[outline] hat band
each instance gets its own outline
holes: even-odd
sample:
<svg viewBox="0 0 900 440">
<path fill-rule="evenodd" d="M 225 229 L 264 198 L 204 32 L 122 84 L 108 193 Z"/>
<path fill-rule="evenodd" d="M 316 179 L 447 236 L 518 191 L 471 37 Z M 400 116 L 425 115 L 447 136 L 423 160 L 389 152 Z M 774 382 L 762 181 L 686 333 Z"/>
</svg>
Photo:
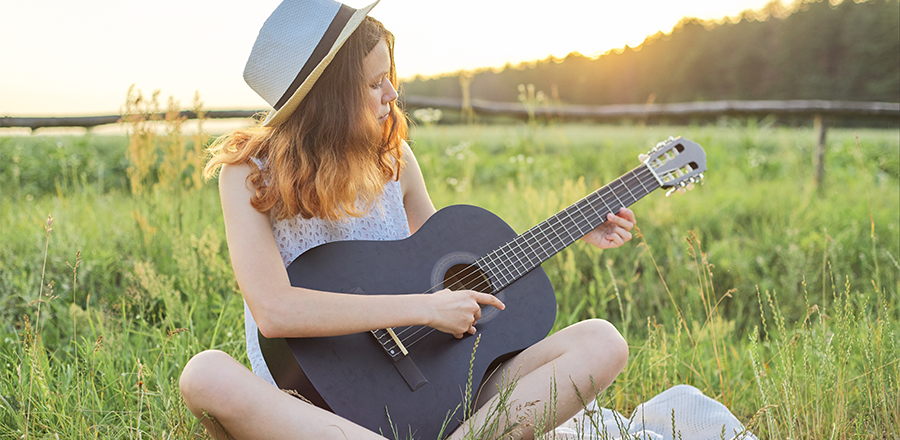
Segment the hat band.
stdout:
<svg viewBox="0 0 900 440">
<path fill-rule="evenodd" d="M 355 9 L 342 4 L 342 5 L 314 50 L 296 77 L 276 104 L 273 106 L 275 110 L 279 110 L 284 106 L 294 93 L 303 83 L 319 63 L 327 56 L 338 37 L 355 11 Z"/>
</svg>

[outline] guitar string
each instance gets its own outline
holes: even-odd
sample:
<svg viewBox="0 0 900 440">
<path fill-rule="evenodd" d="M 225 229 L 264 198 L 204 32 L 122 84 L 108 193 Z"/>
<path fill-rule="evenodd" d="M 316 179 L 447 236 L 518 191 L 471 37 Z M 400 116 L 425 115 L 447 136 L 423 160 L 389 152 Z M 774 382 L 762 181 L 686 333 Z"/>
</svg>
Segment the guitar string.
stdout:
<svg viewBox="0 0 900 440">
<path fill-rule="evenodd" d="M 625 196 L 625 193 L 617 194 L 614 184 L 618 183 L 632 198 L 632 204 L 659 187 L 656 175 L 647 167 L 637 167 L 641 169 L 636 173 L 637 168 L 630 171 L 609 184 L 605 187 L 598 190 L 566 208 L 564 212 L 571 218 L 570 208 L 574 208 L 577 212 L 581 214 L 583 219 L 587 221 L 589 227 L 592 222 L 583 212 L 584 208 L 578 204 L 585 204 L 592 210 L 599 220 L 598 225 L 605 222 L 600 214 L 595 210 L 596 200 L 590 202 L 589 197 L 596 195 L 595 199 L 597 199 L 604 204 L 609 212 L 614 212 L 604 198 L 605 194 L 601 194 L 601 190 L 608 187 L 607 193 L 611 194 L 622 206 L 630 206 L 630 204 L 624 204 L 618 195 Z M 557 214 L 509 242 L 484 257 L 480 258 L 474 263 L 463 269 L 463 271 L 468 271 L 472 277 L 480 277 L 486 279 L 473 288 L 473 290 L 479 290 L 485 281 L 490 285 L 490 279 L 486 277 L 484 271 L 480 270 L 476 263 L 491 255 L 499 252 L 505 247 L 511 249 L 511 245 L 514 241 L 520 251 L 523 251 L 520 238 L 522 238 L 532 251 L 535 249 L 530 245 L 534 242 L 528 239 L 524 234 L 531 233 L 533 237 L 536 234 L 535 229 L 547 226 L 556 234 L 558 239 L 562 240 L 554 226 L 550 225 L 550 221 L 556 219 L 558 224 L 560 221 Z M 435 330 L 426 326 L 409 326 L 404 328 L 401 332 L 405 333 L 405 331 L 413 327 L 418 327 L 412 334 L 402 340 L 407 341 L 424 329 L 429 328 L 428 332 L 406 345 L 411 346 Z M 639 197 L 635 197 L 630 188 L 624 183 L 630 180 L 637 180 L 637 183 L 644 189 L 644 194 Z M 512 275 L 512 281 L 502 280 L 507 286 L 525 274 L 514 275 L 510 273 Z M 642 178 L 647 177 L 648 172 L 652 178 L 646 179 L 646 183 L 650 185 L 652 189 L 647 189 Z M 568 228 L 564 226 L 564 230 L 574 242 L 575 240 Z M 578 222 L 572 222 L 578 228 L 579 234 L 584 235 Z M 548 258 L 562 249 L 554 249 L 552 253 L 548 254 L 546 258 Z M 493 274 L 506 277 L 501 271 Z M 462 281 L 456 281 L 450 288 L 454 287 L 458 283 L 462 283 Z M 433 290 L 440 286 L 440 283 L 428 290 Z M 495 289 L 490 293 L 495 294 L 499 290 Z M 490 262 L 484 261 L 487 267 Z M 497 271 L 503 268 L 496 266 Z M 471 278 L 465 282 L 471 282 Z M 546 235 L 546 231 L 541 233 Z M 492 270 L 488 266 L 486 269 Z M 543 241 L 539 244 L 543 245 Z"/>
<path fill-rule="evenodd" d="M 589 228 L 591 224 L 599 224 L 606 221 L 594 206 L 598 200 L 606 205 L 609 211 L 613 212 L 603 198 L 604 194 L 592 194 L 570 206 L 563 211 L 570 219 L 573 226 L 578 229 L 578 237 L 572 235 L 571 230 L 565 224 L 558 221 L 554 224 L 553 222 L 555 216 L 529 230 L 482 258 L 490 257 L 494 254 L 504 254 L 503 257 L 507 257 L 510 250 L 516 254 L 529 253 L 539 254 L 532 245 L 535 243 L 534 236 L 548 236 L 548 230 L 557 235 L 558 241 L 562 242 L 566 241 L 560 236 L 559 231 L 562 230 L 567 233 L 572 241 L 585 234 L 583 226 L 585 225 Z M 584 221 L 572 219 L 573 210 L 580 214 Z M 545 252 L 547 258 L 562 249 L 553 247 L 552 252 Z M 629 180 L 637 180 L 642 185 L 639 175 L 629 176 Z M 588 207 L 594 212 L 585 214 Z M 633 202 L 639 199 L 631 194 Z M 541 244 L 553 240 L 540 240 Z M 591 201 L 589 197 L 596 195 L 595 200 Z M 525 249 L 523 245 L 529 246 L 529 249 Z M 528 260 L 530 264 L 534 265 L 532 261 Z M 476 273 L 472 276 L 481 276 Z M 618 199 L 617 195 L 613 195 Z M 588 218 L 589 214 L 592 218 Z M 650 192 L 645 190 L 648 194 Z M 516 247 L 514 250 L 512 246 Z"/>
<path fill-rule="evenodd" d="M 587 233 L 582 231 L 582 224 L 588 227 L 596 221 L 598 225 L 605 222 L 604 216 L 597 211 L 600 202 L 611 212 L 616 212 L 609 207 L 610 203 L 616 204 L 610 200 L 607 204 L 610 194 L 621 207 L 629 206 L 659 187 L 655 177 L 647 167 L 639 167 L 626 173 L 609 184 L 588 195 L 551 217 L 464 268 L 459 272 L 465 275 L 446 288 L 452 289 L 465 286 L 479 278 L 483 279 L 470 290 L 479 290 L 492 287 L 491 295 L 499 291 L 493 288 L 489 276 L 475 263 L 496 253 L 498 257 L 510 258 L 510 254 L 518 256 L 530 254 L 523 247 L 523 240 L 533 254 L 536 250 L 531 246 L 535 241 L 524 236 L 529 233 L 534 238 L 538 233 L 537 229 L 548 229 L 555 234 L 561 243 L 565 242 L 559 234 L 560 229 L 568 235 L 572 243 Z M 408 342 L 428 326 L 407 326 L 395 329 L 395 333 L 403 344 L 408 348 L 432 332 L 432 328 L 414 341 Z M 518 268 L 505 268 L 513 281 L 508 281 L 500 266 L 496 266 L 494 275 L 505 278 L 501 281 L 509 285 L 528 271 L 517 274 L 511 271 Z M 639 197 L 635 196 L 627 186 L 635 181 L 644 189 L 644 194 Z M 378 329 L 382 335 L 375 335 L 384 348 L 390 351 L 390 345 L 385 345 L 384 336 L 388 333 L 383 329 Z M 563 213 L 570 218 L 569 226 L 562 222 L 558 217 Z M 558 249 L 552 246 L 553 252 L 547 254 L 546 258 L 562 250 L 565 246 Z M 387 344 L 393 344 L 394 350 L 398 348 L 393 338 L 387 338 Z M 582 220 L 573 219 L 571 209 L 581 216 Z M 629 195 L 632 201 L 627 204 L 622 202 L 622 198 L 626 199 Z M 573 235 L 570 226 L 577 228 L 578 236 Z M 440 287 L 442 283 L 434 286 L 427 291 L 432 291 Z M 653 187 L 648 190 L 642 179 Z M 410 334 L 405 334 L 413 327 L 417 329 Z M 540 231 L 540 235 L 547 236 L 548 231 Z M 537 268 L 529 257 L 529 264 Z M 585 213 L 587 208 L 594 212 Z M 557 220 L 555 224 L 551 224 L 552 220 Z"/>
<path fill-rule="evenodd" d="M 640 197 L 643 197 L 653 190 L 648 190 L 641 179 L 641 177 L 646 177 L 646 175 L 642 176 L 643 173 L 639 174 L 632 171 L 630 176 L 624 176 L 616 181 L 622 186 L 618 189 L 613 185 L 617 182 L 612 182 L 609 187 L 614 198 L 621 202 L 620 195 L 625 199 L 625 193 L 620 190 L 623 188 L 632 196 L 632 203 L 636 202 L 639 198 L 634 196 L 634 194 L 625 186 L 625 182 L 633 180 L 637 180 L 638 184 L 642 186 L 645 193 Z M 607 202 L 602 198 L 609 195 L 600 194 L 598 191 L 596 194 L 592 194 L 577 202 L 568 208 L 566 209 L 575 208 L 582 216 L 582 218 L 588 222 L 588 227 L 592 223 L 592 219 L 588 218 L 588 216 L 584 214 L 585 204 L 594 212 L 594 221 L 603 217 L 597 212 L 595 206 L 598 198 L 609 210 Z M 417 326 L 418 328 L 411 334 L 404 337 L 402 342 L 408 342 L 406 345 L 411 346 L 432 332 L 435 329 L 431 329 L 412 342 L 409 342 L 412 337 L 419 333 L 424 329 L 428 327 L 424 326 Z M 484 274 L 480 273 L 477 267 L 471 265 L 463 270 L 468 271 L 473 276 L 484 278 Z M 580 234 L 584 235 L 581 226 L 577 221 L 573 225 L 578 228 Z M 474 290 L 479 290 L 484 282 L 483 282 L 474 288 Z M 655 178 L 653 179 L 647 179 L 647 183 L 654 183 Z M 517 247 L 522 251 L 521 243 L 516 243 Z M 531 241 L 526 238 L 525 241 L 530 247 Z M 521 274 L 511 277 L 516 279 L 524 274 Z M 591 195 L 595 195 L 593 203 L 590 199 Z M 571 213 L 567 212 L 566 214 L 571 217 Z M 554 249 L 554 253 L 558 252 L 558 249 Z M 566 229 L 572 239 L 571 233 Z M 555 227 L 551 225 L 551 231 Z M 616 193 L 617 189 L 621 194 Z M 532 230 L 532 235 L 536 234 Z M 505 278 L 505 275 L 501 274 L 500 275 Z M 409 327 L 403 330 L 404 332 L 408 329 Z M 489 278 L 486 282 L 490 282 Z M 495 289 L 492 293 L 496 293 Z M 547 259 L 551 254 L 548 254 Z M 454 287 L 452 284 L 450 288 Z"/>
<path fill-rule="evenodd" d="M 584 235 L 584 230 L 583 226 L 586 221 L 589 230 L 591 224 L 603 216 L 597 212 L 595 206 L 598 200 L 606 205 L 609 211 L 608 204 L 602 197 L 608 198 L 609 194 L 596 193 L 588 196 L 566 209 L 565 214 L 570 218 L 571 222 L 578 230 L 579 235 Z M 559 236 L 559 221 L 555 226 L 546 222 L 537 227 L 524 233 L 516 240 L 507 244 L 507 248 L 512 249 L 512 244 L 514 244 L 516 249 L 515 255 L 524 255 L 528 256 L 528 264 L 535 267 L 538 266 L 531 259 L 530 254 L 539 255 L 540 253 L 532 246 L 535 242 L 533 238 L 528 237 L 529 234 L 533 237 L 537 235 L 546 235 L 548 228 L 555 233 L 560 241 L 564 241 Z M 626 191 L 631 197 L 633 202 L 639 199 L 625 184 L 636 180 L 645 192 L 641 197 L 651 192 L 646 187 L 641 179 L 643 177 L 647 177 L 645 173 L 632 171 L 630 173 L 623 176 L 615 182 L 610 183 L 611 195 L 621 203 L 622 201 L 619 196 L 627 200 Z M 461 271 L 461 273 L 468 273 L 469 280 L 457 280 L 450 288 L 459 287 L 455 284 L 467 285 L 472 283 L 471 277 L 479 277 L 484 280 L 472 289 L 476 290 L 483 290 L 485 283 L 490 283 L 490 279 L 484 279 L 485 275 L 476 267 L 470 266 Z M 539 257 L 539 262 L 558 252 L 561 248 L 552 247 L 552 252 L 548 252 L 543 246 L 546 240 L 539 241 L 540 249 L 546 254 Z M 516 273 L 510 273 L 512 279 L 516 279 L 528 272 L 516 268 Z M 573 242 L 575 238 L 571 233 L 570 228 L 564 228 L 570 237 Z M 405 335 L 404 341 L 408 341 L 410 337 L 415 335 L 418 331 L 410 335 Z M 503 274 L 501 269 L 501 272 L 496 274 L 506 279 L 506 274 Z M 581 220 L 571 217 L 580 213 Z M 646 179 L 648 183 L 653 180 Z M 593 202 L 591 196 L 595 196 Z M 594 212 L 587 211 L 587 208 Z M 423 328 L 419 325 L 419 329 Z"/>
<path fill-rule="evenodd" d="M 510 254 L 515 255 L 520 264 L 512 267 L 502 267 L 495 265 L 495 274 L 504 278 L 503 282 L 508 284 L 507 273 L 514 280 L 526 272 L 519 269 L 523 266 L 520 256 L 525 254 L 529 259 L 529 266 L 537 266 L 531 259 L 530 254 L 540 254 L 534 247 L 536 236 L 545 237 L 551 232 L 556 235 L 557 239 L 560 243 L 567 242 L 560 232 L 564 232 L 569 236 L 567 240 L 573 242 L 578 238 L 586 233 L 585 229 L 589 230 L 591 224 L 598 224 L 605 221 L 594 206 L 598 199 L 605 204 L 610 212 L 614 212 L 603 199 L 604 194 L 592 194 L 567 208 L 560 213 L 517 237 L 516 239 L 506 243 L 497 250 L 484 256 L 489 260 L 499 256 L 501 260 L 510 258 Z M 552 251 L 548 252 L 542 248 L 544 254 L 540 256 L 541 261 L 558 252 L 563 247 L 557 247 L 550 243 Z M 559 219 L 563 215 L 569 218 L 569 222 L 564 222 Z M 641 176 L 628 176 L 630 181 Z M 541 244 L 553 241 L 552 240 L 540 240 Z M 597 200 L 591 201 L 590 197 L 595 195 Z M 577 235 L 573 235 L 573 229 L 577 229 Z M 612 191 L 616 191 L 615 187 L 611 185 Z M 592 209 L 593 215 L 586 209 Z M 576 218 L 580 213 L 581 219 Z M 617 194 L 612 195 L 618 199 Z M 638 199 L 633 197 L 634 202 Z M 588 218 L 589 214 L 593 218 Z M 488 261 L 488 266 L 492 263 Z"/>
<path fill-rule="evenodd" d="M 632 170 L 609 184 L 608 186 L 598 190 L 566 208 L 563 212 L 569 217 L 573 226 L 578 229 L 579 237 L 585 234 L 582 229 L 583 222 L 572 219 L 572 213 L 570 212 L 573 208 L 577 213 L 581 214 L 582 219 L 586 222 L 588 227 L 594 222 L 599 220 L 598 225 L 606 221 L 603 217 L 596 209 L 594 205 L 598 205 L 598 200 L 604 204 L 610 212 L 615 212 L 609 208 L 609 203 L 603 198 L 611 195 L 623 206 L 629 206 L 653 190 L 647 190 L 641 178 L 652 177 L 652 173 L 645 167 L 640 167 L 639 171 Z M 471 289 L 476 290 L 483 289 L 490 285 L 490 280 L 474 262 L 459 272 L 464 273 L 468 273 L 466 280 L 457 280 L 447 288 L 452 289 L 456 287 L 460 287 L 472 282 L 472 277 L 484 279 Z M 426 326 L 407 326 L 394 333 L 400 337 L 402 333 L 401 343 L 408 347 L 413 345 L 424 337 L 431 333 L 434 329 L 429 330 L 425 335 L 422 335 L 414 341 L 408 342 L 413 337 L 428 327 Z M 505 244 L 490 254 L 497 253 L 505 247 L 514 251 L 511 245 L 514 243 L 519 250 L 513 254 L 519 255 L 525 250 L 522 246 L 521 240 L 517 240 L 530 231 L 532 236 L 537 233 L 533 231 L 536 227 L 519 236 L 515 239 Z M 564 224 L 559 222 L 555 225 L 551 225 L 546 220 L 537 226 L 547 225 L 559 238 L 559 226 L 562 225 L 562 229 L 569 235 L 570 239 L 574 242 L 577 238 L 573 236 L 570 229 Z M 639 197 L 635 197 L 626 184 L 630 184 L 636 181 L 644 190 L 646 193 Z M 626 191 L 632 200 L 629 204 L 622 203 L 620 196 L 627 199 Z M 509 282 L 505 285 L 507 285 L 525 274 L 527 271 L 516 275 L 509 273 L 514 280 Z M 652 179 L 646 179 L 646 182 L 656 184 L 655 177 Z M 406 332 L 413 327 L 417 329 L 407 336 Z M 589 207 L 593 212 L 585 215 L 584 210 Z M 524 243 L 530 246 L 533 241 L 526 238 Z M 608 194 L 600 194 L 604 188 L 608 189 Z M 554 253 L 548 254 L 547 258 L 562 249 L 554 249 Z M 496 273 L 504 278 L 507 276 L 502 273 Z M 435 289 L 441 285 L 438 284 L 429 290 Z M 496 294 L 497 289 L 489 293 Z M 557 215 L 547 220 L 552 220 L 560 214 Z M 595 196 L 593 201 L 591 201 L 591 196 Z M 388 342 L 393 343 L 392 337 Z M 508 254 L 508 251 L 503 251 L 504 254 Z M 656 190 L 657 185 L 652 185 Z M 508 258 L 510 255 L 502 255 Z M 618 182 L 619 188 L 615 187 Z M 592 215 L 593 219 L 587 217 Z M 479 260 L 491 255 L 489 254 Z M 624 193 L 621 189 L 625 189 Z"/>
<path fill-rule="evenodd" d="M 571 221 L 571 224 L 577 228 L 580 235 L 584 235 L 581 222 L 577 220 L 572 219 L 572 213 L 570 212 L 572 208 L 580 214 L 583 220 L 587 222 L 588 228 L 594 221 L 601 220 L 598 224 L 601 224 L 606 221 L 596 210 L 594 206 L 598 200 L 605 204 L 610 212 L 614 212 L 608 207 L 608 203 L 602 198 L 610 194 L 601 194 L 598 190 L 565 209 L 564 211 Z M 653 190 L 647 190 L 641 178 L 647 177 L 645 171 L 650 172 L 646 168 L 642 168 L 638 173 L 633 170 L 612 182 L 607 187 L 613 196 L 621 205 L 626 206 L 619 197 L 626 198 L 626 192 L 631 196 L 632 201 L 629 205 L 639 200 L 639 197 L 635 197 L 626 184 L 636 180 L 639 185 L 644 188 L 645 193 L 640 198 L 648 194 Z M 406 343 L 413 337 L 428 326 L 408 326 L 396 333 L 399 338 L 402 333 L 404 335 L 401 341 L 407 347 L 411 346 L 433 331 L 433 329 L 429 330 L 426 334 L 421 336 L 414 341 Z M 459 272 L 468 272 L 467 277 L 473 277 L 487 278 L 483 272 L 475 264 L 471 264 Z M 504 247 L 513 248 L 509 245 L 514 242 L 519 251 L 514 253 L 519 256 L 524 250 L 521 241 L 517 239 L 523 236 L 530 231 L 535 236 L 534 228 L 528 231 L 520 236 L 500 247 L 498 251 Z M 472 282 L 471 278 L 464 281 L 458 280 L 448 288 L 460 287 Z M 481 281 L 478 285 L 472 287 L 472 291 L 486 288 L 485 283 L 490 284 L 490 278 Z M 565 231 L 573 241 L 577 239 L 571 233 L 569 228 L 562 224 Z M 511 277 L 513 281 L 524 275 L 527 271 L 516 275 L 510 273 Z M 558 227 L 561 223 L 558 222 L 557 226 L 550 225 L 551 230 L 558 234 Z M 413 327 L 418 327 L 412 334 L 406 335 L 406 331 Z M 533 240 L 524 239 L 524 242 L 530 247 Z M 586 208 L 591 208 L 593 215 L 589 211 L 586 216 L 584 212 Z M 656 181 L 653 179 L 647 179 L 648 183 Z M 554 248 L 554 254 L 563 248 L 557 249 Z M 593 202 L 590 199 L 591 196 L 596 196 Z M 546 221 L 537 226 L 548 224 Z M 619 189 L 614 185 L 619 182 Z M 495 294 L 498 290 L 494 290 L 490 293 Z M 588 218 L 589 214 L 593 216 L 593 219 Z M 529 263 L 536 267 L 533 263 L 529 259 Z M 500 273 L 500 275 L 506 278 L 506 275 Z M 625 192 L 621 191 L 624 187 Z M 547 259 L 548 257 L 553 254 L 548 254 Z M 616 191 L 620 192 L 617 195 Z M 438 284 L 433 289 L 439 286 Z M 586 204 L 587 206 L 581 206 Z M 497 251 L 491 252 L 496 253 Z"/>
</svg>

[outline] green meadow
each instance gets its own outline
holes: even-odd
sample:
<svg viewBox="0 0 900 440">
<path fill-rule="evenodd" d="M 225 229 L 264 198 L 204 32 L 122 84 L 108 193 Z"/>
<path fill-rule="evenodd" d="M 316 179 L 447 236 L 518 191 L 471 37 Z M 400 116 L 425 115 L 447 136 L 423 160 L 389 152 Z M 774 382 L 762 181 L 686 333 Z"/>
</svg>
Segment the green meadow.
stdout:
<svg viewBox="0 0 900 440">
<path fill-rule="evenodd" d="M 815 136 L 812 129 L 750 119 L 687 126 L 547 124 L 469 125 L 418 125 L 410 139 L 436 206 L 468 203 L 491 209 L 520 233 L 639 164 L 636 157 L 670 136 L 684 136 L 704 146 L 709 170 L 704 183 L 683 195 L 654 192 L 633 206 L 639 225 L 634 240 L 620 249 L 601 251 L 578 242 L 544 264 L 559 299 L 556 329 L 590 317 L 611 321 L 629 341 L 630 357 L 626 369 L 598 399 L 601 405 L 629 415 L 635 406 L 676 384 L 689 384 L 725 404 L 758 438 L 896 439 L 900 433 L 900 137 L 898 129 L 830 129 L 824 180 L 817 188 L 814 177 Z M 224 350 L 245 364 L 242 300 L 231 271 L 216 185 L 198 178 L 207 137 L 182 134 L 180 122 L 170 121 L 158 132 L 147 123 L 135 123 L 129 137 L 88 134 L 81 136 L 32 135 L 0 138 L 0 438 L 117 438 L 174 439 L 208 437 L 182 403 L 177 384 L 180 371 L 193 354 L 209 348 Z"/>
</svg>

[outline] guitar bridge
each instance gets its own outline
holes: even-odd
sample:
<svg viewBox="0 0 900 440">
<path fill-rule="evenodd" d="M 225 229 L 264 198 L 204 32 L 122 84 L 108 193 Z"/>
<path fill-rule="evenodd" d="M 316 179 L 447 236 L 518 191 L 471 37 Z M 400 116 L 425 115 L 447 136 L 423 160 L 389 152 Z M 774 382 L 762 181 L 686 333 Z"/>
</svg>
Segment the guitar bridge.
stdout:
<svg viewBox="0 0 900 440">
<path fill-rule="evenodd" d="M 379 329 L 370 331 L 391 359 L 394 366 L 412 391 L 415 391 L 426 384 L 427 380 L 411 358 L 407 350 L 399 340 L 392 329 Z M 393 343 L 393 347 L 389 347 L 390 343 Z"/>
</svg>

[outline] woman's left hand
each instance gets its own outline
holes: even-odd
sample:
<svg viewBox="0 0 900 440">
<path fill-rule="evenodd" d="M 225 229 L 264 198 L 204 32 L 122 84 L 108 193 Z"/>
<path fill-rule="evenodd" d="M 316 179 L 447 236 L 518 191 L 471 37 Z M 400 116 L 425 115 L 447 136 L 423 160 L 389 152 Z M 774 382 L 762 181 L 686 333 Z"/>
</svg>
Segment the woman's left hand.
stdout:
<svg viewBox="0 0 900 440">
<path fill-rule="evenodd" d="M 636 222 L 634 214 L 630 209 L 622 207 L 618 214 L 608 213 L 607 223 L 605 222 L 585 235 L 581 240 L 603 249 L 615 248 L 632 239 L 632 235 L 630 231 L 634 228 Z"/>
</svg>

